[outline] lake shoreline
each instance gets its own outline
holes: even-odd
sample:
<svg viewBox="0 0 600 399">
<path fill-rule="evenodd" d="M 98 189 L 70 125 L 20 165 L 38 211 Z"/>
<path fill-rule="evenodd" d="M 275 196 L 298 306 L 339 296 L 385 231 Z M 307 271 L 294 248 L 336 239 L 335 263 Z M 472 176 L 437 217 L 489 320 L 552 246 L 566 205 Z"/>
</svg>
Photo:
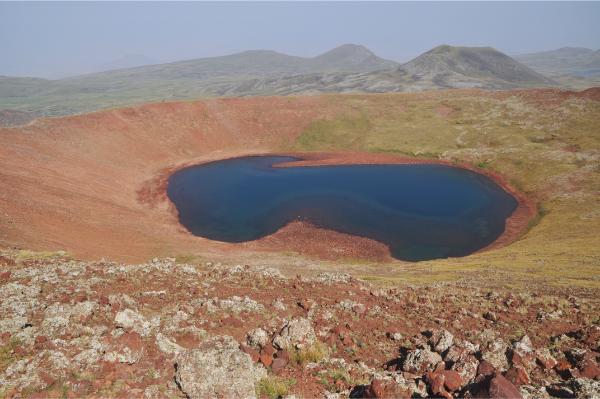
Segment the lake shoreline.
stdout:
<svg viewBox="0 0 600 399">
<path fill-rule="evenodd" d="M 167 201 L 170 212 L 178 222 L 180 227 L 178 211 L 167 195 L 168 181 L 171 175 L 181 170 L 220 161 L 250 156 L 287 156 L 299 159 L 295 161 L 285 162 L 272 165 L 276 168 L 345 165 L 381 165 L 385 164 L 400 165 L 420 164 L 443 165 L 468 170 L 487 177 L 517 200 L 517 207 L 506 221 L 504 232 L 490 244 L 474 252 L 474 254 L 504 247 L 519 239 L 526 232 L 531 220 L 537 215 L 536 202 L 512 186 L 505 177 L 498 173 L 480 168 L 466 162 L 455 162 L 439 159 L 410 157 L 387 153 L 349 152 L 255 152 L 228 154 L 224 158 L 207 159 L 197 162 L 190 162 L 163 170 L 154 181 L 155 188 L 150 191 Z M 372 239 L 343 233 L 317 227 L 307 222 L 292 221 L 274 233 L 256 240 L 239 243 L 221 243 L 225 245 L 251 250 L 280 252 L 293 251 L 311 257 L 315 257 L 324 260 L 357 259 L 379 262 L 407 262 L 394 259 L 386 245 Z M 185 230 L 190 236 L 197 237 Z M 216 241 L 205 239 L 211 243 Z"/>
</svg>

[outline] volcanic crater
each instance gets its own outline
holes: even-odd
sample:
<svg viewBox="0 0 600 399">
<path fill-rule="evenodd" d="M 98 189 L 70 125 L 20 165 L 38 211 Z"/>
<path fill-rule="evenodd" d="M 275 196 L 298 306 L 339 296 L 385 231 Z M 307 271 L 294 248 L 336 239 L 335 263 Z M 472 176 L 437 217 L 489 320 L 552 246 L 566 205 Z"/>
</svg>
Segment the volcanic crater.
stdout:
<svg viewBox="0 0 600 399">
<path fill-rule="evenodd" d="M 217 160 L 254 155 L 279 154 L 302 157 L 293 165 L 404 164 L 439 164 L 468 169 L 486 175 L 518 201 L 517 208 L 506 221 L 504 232 L 483 250 L 502 247 L 518 238 L 536 214 L 535 201 L 517 190 L 498 174 L 463 161 L 410 157 L 395 153 L 355 151 L 351 148 L 333 152 L 298 152 L 292 143 L 315 121 L 334 119 L 352 112 L 352 107 L 335 101 L 335 96 L 309 97 L 263 97 L 247 99 L 229 98 L 199 101 L 149 104 L 66 117 L 41 119 L 22 127 L 0 129 L 5 144 L 0 150 L 2 180 L 7 188 L 0 200 L 4 230 L 1 239 L 3 245 L 37 250 L 64 249 L 83 258 L 109 257 L 116 260 L 139 261 L 149 257 L 188 253 L 238 253 L 296 252 L 323 259 L 361 258 L 377 261 L 391 261 L 389 247 L 376 240 L 319 228 L 309 222 L 292 222 L 273 234 L 260 239 L 239 244 L 224 243 L 193 236 L 179 223 L 177 210 L 167 198 L 166 189 L 169 176 L 182 168 Z M 531 91 L 502 93 L 473 90 L 456 90 L 450 96 L 477 96 L 501 99 L 517 95 L 531 96 Z M 426 100 L 432 95 L 425 93 L 398 96 L 403 99 Z M 357 101 L 369 101 L 370 96 L 356 96 Z"/>
</svg>

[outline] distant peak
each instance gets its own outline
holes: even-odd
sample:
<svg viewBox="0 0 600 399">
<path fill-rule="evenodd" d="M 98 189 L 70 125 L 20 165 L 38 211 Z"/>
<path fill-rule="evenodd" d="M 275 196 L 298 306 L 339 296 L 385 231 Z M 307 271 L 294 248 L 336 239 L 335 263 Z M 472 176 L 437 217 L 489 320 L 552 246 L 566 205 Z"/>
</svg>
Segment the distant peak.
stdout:
<svg viewBox="0 0 600 399">
<path fill-rule="evenodd" d="M 455 46 L 444 44 L 433 48 L 428 52 L 433 53 L 445 53 L 455 51 L 471 51 L 475 52 L 480 51 L 492 51 L 497 52 L 497 50 L 492 47 L 486 46 Z"/>
<path fill-rule="evenodd" d="M 318 56 L 317 58 L 321 57 L 336 56 L 350 56 L 354 55 L 367 56 L 375 56 L 375 54 L 366 47 L 362 45 L 352 44 L 343 44 L 328 51 Z"/>
<path fill-rule="evenodd" d="M 558 51 L 594 51 L 590 49 L 583 47 L 566 46 L 558 49 Z"/>
</svg>

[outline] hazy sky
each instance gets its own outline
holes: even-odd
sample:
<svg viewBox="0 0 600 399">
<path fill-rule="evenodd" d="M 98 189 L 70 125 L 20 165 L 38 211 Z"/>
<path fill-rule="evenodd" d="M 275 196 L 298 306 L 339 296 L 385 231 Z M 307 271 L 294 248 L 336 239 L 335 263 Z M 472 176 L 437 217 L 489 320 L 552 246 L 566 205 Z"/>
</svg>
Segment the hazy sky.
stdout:
<svg viewBox="0 0 600 399">
<path fill-rule="evenodd" d="M 16 3 L 0 2 L 0 74 L 54 77 L 95 70 L 127 54 L 140 54 L 157 61 L 168 61 L 226 54 L 251 49 L 271 49 L 293 55 L 313 56 L 344 43 L 363 44 L 380 56 L 400 61 L 405 61 L 439 44 L 466 45 L 488 45 L 510 54 L 530 52 L 569 46 L 600 48 L 600 2 L 545 2 L 385 3 L 307 3 L 162 3 Z"/>
</svg>

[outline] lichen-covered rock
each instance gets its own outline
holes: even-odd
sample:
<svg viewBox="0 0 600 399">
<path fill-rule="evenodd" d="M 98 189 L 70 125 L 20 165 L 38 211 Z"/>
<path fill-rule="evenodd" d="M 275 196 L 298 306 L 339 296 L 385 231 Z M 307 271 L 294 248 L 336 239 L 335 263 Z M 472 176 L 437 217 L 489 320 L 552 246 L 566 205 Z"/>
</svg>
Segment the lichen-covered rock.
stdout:
<svg viewBox="0 0 600 399">
<path fill-rule="evenodd" d="M 225 299 L 213 298 L 211 299 L 204 304 L 208 311 L 212 313 L 221 310 L 238 314 L 244 312 L 249 312 L 256 313 L 264 311 L 264 306 L 256 301 L 247 296 L 243 297 L 234 296 Z"/>
<path fill-rule="evenodd" d="M 571 381 L 571 386 L 574 392 L 577 396 L 577 398 L 586 399 L 598 399 L 600 396 L 600 381 L 590 379 L 586 378 L 578 378 Z"/>
<path fill-rule="evenodd" d="M 312 344 L 316 339 L 316 335 L 310 320 L 302 317 L 298 317 L 286 322 L 277 336 L 273 340 L 273 344 L 280 349 L 285 349 L 291 346 L 298 347 Z"/>
<path fill-rule="evenodd" d="M 334 272 L 322 272 L 317 275 L 314 279 L 315 281 L 329 285 L 336 283 L 347 283 L 351 282 L 353 278 L 350 274 L 346 273 Z"/>
<path fill-rule="evenodd" d="M 533 350 L 532 345 L 530 338 L 526 335 L 524 335 L 520 340 L 515 342 L 512 347 L 514 351 L 522 355 L 530 354 Z"/>
<path fill-rule="evenodd" d="M 549 399 L 550 397 L 547 391 L 543 388 L 530 385 L 523 385 L 518 388 L 521 394 L 524 399 Z"/>
<path fill-rule="evenodd" d="M 147 337 L 153 329 L 157 327 L 160 321 L 155 319 L 149 321 L 140 314 L 130 309 L 125 309 L 125 310 L 118 312 L 115 317 L 115 322 L 116 326 L 125 329 L 129 329 L 135 331 L 143 337 Z"/>
<path fill-rule="evenodd" d="M 221 336 L 207 340 L 198 348 L 180 353 L 176 359 L 176 371 L 175 378 L 184 394 L 191 398 L 255 398 L 255 383 L 266 375 L 266 371 L 253 365 L 249 355 L 241 351 L 238 344 L 231 336 Z"/>
<path fill-rule="evenodd" d="M 157 333 L 155 341 L 158 348 L 163 352 L 170 355 L 174 355 L 183 352 L 184 348 L 169 339 L 161 333 Z"/>
<path fill-rule="evenodd" d="M 474 380 L 476 376 L 479 362 L 475 356 L 470 354 L 468 354 L 463 357 L 461 357 L 453 363 L 451 369 L 459 373 L 463 381 L 470 382 Z"/>
<path fill-rule="evenodd" d="M 443 329 L 444 330 L 437 330 L 429 332 L 430 335 L 429 342 L 431 346 L 434 351 L 441 354 L 448 350 L 452 345 L 454 340 L 454 336 L 447 330 Z"/>
<path fill-rule="evenodd" d="M 248 332 L 246 339 L 248 345 L 254 348 L 261 348 L 269 342 L 269 335 L 264 329 L 260 328 L 256 328 Z"/>
<path fill-rule="evenodd" d="M 419 348 L 409 352 L 406 357 L 403 363 L 402 368 L 404 371 L 417 374 L 423 373 L 427 371 L 432 371 L 438 363 L 442 361 L 442 357 L 437 353 L 432 351 L 427 348 Z"/>
<path fill-rule="evenodd" d="M 482 359 L 487 361 L 493 365 L 496 369 L 501 370 L 505 370 L 508 366 L 508 361 L 506 356 L 506 352 L 508 347 L 505 342 L 501 339 L 496 339 L 488 344 L 486 349 L 482 351 Z"/>
<path fill-rule="evenodd" d="M 116 362 L 129 364 L 133 364 L 139 361 L 144 354 L 144 348 L 141 335 L 136 332 L 126 332 L 115 339 L 109 346 L 103 357 L 104 360 L 108 362 Z"/>
</svg>

